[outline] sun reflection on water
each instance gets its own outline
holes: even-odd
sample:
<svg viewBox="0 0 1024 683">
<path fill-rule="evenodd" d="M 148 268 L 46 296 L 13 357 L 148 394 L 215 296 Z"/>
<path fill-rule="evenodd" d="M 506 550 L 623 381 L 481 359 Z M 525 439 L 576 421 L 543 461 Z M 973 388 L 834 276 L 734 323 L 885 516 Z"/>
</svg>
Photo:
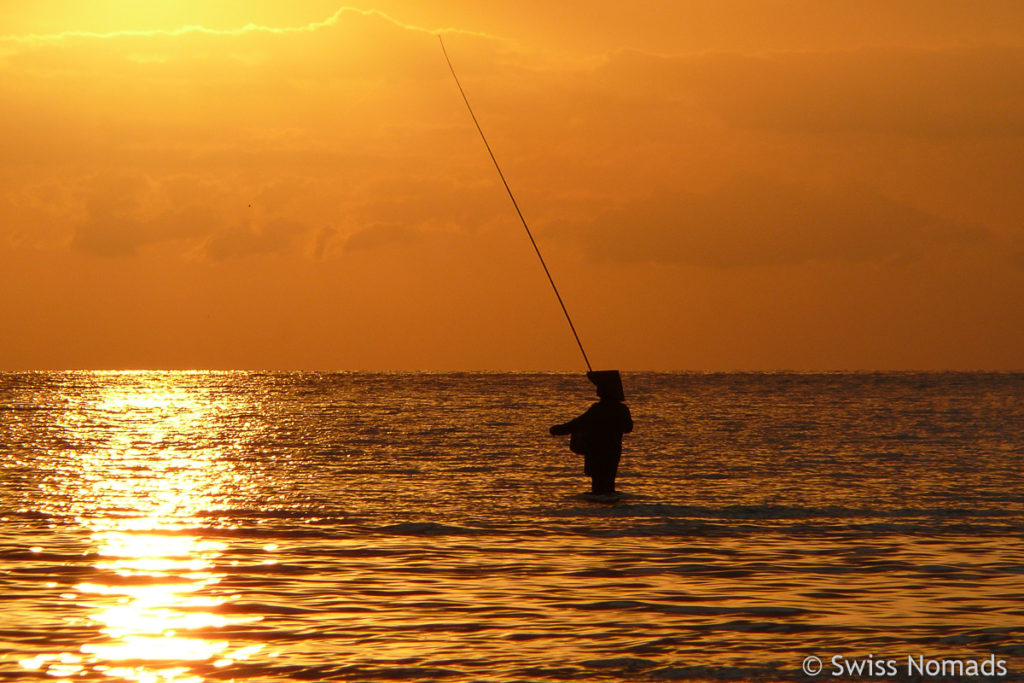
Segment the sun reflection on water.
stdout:
<svg viewBox="0 0 1024 683">
<path fill-rule="evenodd" d="M 45 671 L 50 677 L 65 678 L 88 673 L 148 683 L 203 681 L 202 669 L 221 668 L 252 655 L 258 647 L 233 648 L 222 629 L 260 618 L 223 612 L 224 605 L 238 597 L 218 587 L 224 575 L 217 564 L 227 545 L 208 536 L 205 516 L 221 508 L 225 488 L 236 484 L 239 478 L 221 452 L 227 441 L 217 429 L 222 412 L 232 409 L 219 396 L 199 390 L 180 373 L 127 373 L 105 380 L 65 413 L 64 426 L 67 441 L 76 445 L 71 471 L 53 480 L 51 496 L 91 532 L 94 576 L 75 585 L 65 597 L 87 611 L 85 622 L 100 633 L 81 644 L 78 652 L 46 653 L 20 662 L 25 669 Z"/>
</svg>

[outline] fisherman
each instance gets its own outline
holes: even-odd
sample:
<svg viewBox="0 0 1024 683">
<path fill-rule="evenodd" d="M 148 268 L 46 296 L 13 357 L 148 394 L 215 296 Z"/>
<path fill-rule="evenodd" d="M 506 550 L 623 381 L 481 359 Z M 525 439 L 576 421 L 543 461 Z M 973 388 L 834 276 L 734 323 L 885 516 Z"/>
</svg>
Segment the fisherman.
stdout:
<svg viewBox="0 0 1024 683">
<path fill-rule="evenodd" d="M 607 495 L 615 493 L 615 480 L 621 455 L 623 434 L 631 432 L 633 425 L 629 409 L 624 403 L 624 394 L 620 375 L 617 370 L 604 371 L 591 371 L 587 373 L 588 379 L 596 385 L 599 401 L 595 403 L 583 414 L 569 422 L 550 427 L 551 436 L 571 434 L 570 449 L 584 455 L 584 472 L 592 478 L 592 494 Z"/>
</svg>

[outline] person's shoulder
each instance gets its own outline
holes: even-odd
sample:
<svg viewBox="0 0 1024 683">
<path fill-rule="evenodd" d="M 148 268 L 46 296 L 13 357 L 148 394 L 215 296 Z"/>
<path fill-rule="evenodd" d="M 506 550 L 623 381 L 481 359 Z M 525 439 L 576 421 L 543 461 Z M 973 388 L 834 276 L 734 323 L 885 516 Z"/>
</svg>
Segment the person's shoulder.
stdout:
<svg viewBox="0 0 1024 683">
<path fill-rule="evenodd" d="M 615 401 L 609 405 L 609 409 L 620 415 L 625 416 L 630 415 L 630 411 L 628 407 L 624 402 L 619 401 Z"/>
</svg>

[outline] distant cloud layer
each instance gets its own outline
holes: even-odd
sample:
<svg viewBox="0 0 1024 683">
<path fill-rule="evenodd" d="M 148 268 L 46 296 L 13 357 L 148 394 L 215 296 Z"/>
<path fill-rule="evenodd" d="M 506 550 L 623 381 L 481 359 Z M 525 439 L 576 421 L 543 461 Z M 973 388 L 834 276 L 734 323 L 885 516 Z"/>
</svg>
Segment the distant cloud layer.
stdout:
<svg viewBox="0 0 1024 683">
<path fill-rule="evenodd" d="M 751 287 L 834 288 L 822 300 L 866 282 L 860 269 L 871 268 L 896 282 L 925 275 L 934 292 L 971 292 L 990 307 L 979 313 L 948 312 L 951 297 L 924 293 L 903 308 L 934 295 L 935 320 L 981 319 L 975 338 L 996 338 L 1005 319 L 1024 319 L 1024 304 L 999 298 L 1024 284 L 1024 37 L 1020 3 L 918 2 L 668 2 L 642 3 L 623 16 L 623 4 L 569 0 L 564 3 L 368 3 L 361 9 L 298 1 L 237 11 L 243 21 L 104 30 L 49 21 L 44 28 L 0 37 L 0 264 L 23 266 L 23 281 L 61 282 L 53 273 L 80 262 L 130 290 L 151 274 L 171 299 L 202 271 L 236 294 L 272 282 L 317 283 L 319 297 L 342 291 L 363 323 L 409 294 L 442 302 L 473 300 L 493 337 L 514 348 L 543 347 L 529 332 L 548 320 L 528 305 L 506 319 L 489 312 L 514 308 L 533 279 L 515 280 L 503 266 L 533 258 L 522 246 L 521 228 L 444 62 L 436 34 L 441 31 L 467 94 L 523 210 L 567 284 L 613 277 L 629 288 L 624 300 L 670 300 L 684 288 L 715 287 L 736 308 Z M 454 309 L 444 329 L 419 301 L 407 310 L 440 340 L 460 318 Z M 28 292 L 19 306 L 39 311 L 72 296 Z M 667 317 L 650 335 L 673 354 L 678 326 Z M 279 310 L 291 316 L 293 301 L 316 301 L 310 292 L 294 291 Z M 621 329 L 640 324 L 624 313 L 606 324 Z M 934 339 L 934 329 L 922 323 L 913 334 Z M 837 279 L 823 285 L 820 264 Z M 594 301 L 594 326 L 605 324 Z M 895 304 L 890 320 L 907 319 Z M 1024 329 L 1011 345 L 1024 349 Z"/>
<path fill-rule="evenodd" d="M 77 195 L 78 218 L 66 212 L 45 218 L 64 222 L 73 248 L 105 256 L 130 254 L 149 245 L 176 243 L 184 253 L 222 257 L 282 251 L 325 254 L 326 227 L 356 249 L 386 224 L 411 234 L 448 225 L 472 231 L 505 211 L 429 31 L 372 11 L 342 8 L 324 20 L 282 29 L 255 25 L 217 31 L 192 26 L 169 31 L 69 32 L 7 39 L 0 98 L 9 114 L 3 133 L 12 142 L 7 164 L 7 232 L 26 230 L 15 215 L 33 171 L 64 179 L 70 193 L 116 193 L 99 204 L 88 194 Z M 886 190 L 816 190 L 814 161 L 789 169 L 784 183 L 756 164 L 764 143 L 740 132 L 747 156 L 738 156 L 723 126 L 789 134 L 789 150 L 816 145 L 815 136 L 828 135 L 854 146 L 859 135 L 905 139 L 1018 140 L 1024 133 L 1024 50 L 1004 47 L 811 51 L 753 55 L 726 53 L 668 57 L 622 51 L 593 66 L 558 65 L 476 32 L 456 34 L 455 55 L 508 163 L 536 171 L 516 174 L 544 216 L 595 230 L 586 241 L 617 260 L 657 259 L 732 266 L 826 258 L 913 257 L 928 243 L 981 233 L 886 197 Z M 693 163 L 705 165 L 717 182 L 702 190 L 686 190 Z M 248 211 L 252 196 L 276 187 L 293 189 Z M 718 149 L 688 137 L 717 124 Z M 590 181 L 609 166 L 613 194 Z M 607 212 L 607 200 L 636 207 L 636 211 Z M 653 148 L 644 137 L 658 132 L 661 145 Z M 872 183 L 843 177 L 840 187 Z M 629 177 L 629 169 L 639 164 L 651 170 Z M 768 185 L 758 188 L 749 177 L 764 177 Z"/>
<path fill-rule="evenodd" d="M 976 243 L 989 237 L 985 229 L 954 223 L 893 201 L 866 187 L 848 187 L 832 192 L 775 183 L 765 178 L 748 177 L 705 193 L 665 191 L 651 197 L 629 202 L 579 227 L 579 238 L 596 257 L 627 262 L 656 262 L 719 267 L 735 267 L 798 264 L 816 260 L 907 262 L 935 248 Z"/>
<path fill-rule="evenodd" d="M 1018 137 L 1024 134 L 1024 48 L 998 46 L 923 48 L 866 47 L 858 50 L 789 52 L 761 55 L 727 53 L 692 56 L 662 57 L 633 52 L 615 55 L 603 69 L 610 82 L 641 89 L 647 95 L 660 92 L 663 97 L 683 97 L 705 105 L 731 124 L 790 132 L 844 134 L 880 134 L 912 138 L 949 137 Z"/>
</svg>

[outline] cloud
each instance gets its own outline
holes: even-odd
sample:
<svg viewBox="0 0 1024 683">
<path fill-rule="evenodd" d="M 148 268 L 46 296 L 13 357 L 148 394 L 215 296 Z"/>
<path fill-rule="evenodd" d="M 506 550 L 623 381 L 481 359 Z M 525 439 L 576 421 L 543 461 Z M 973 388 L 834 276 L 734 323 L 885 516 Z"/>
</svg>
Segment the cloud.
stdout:
<svg viewBox="0 0 1024 683">
<path fill-rule="evenodd" d="M 189 206 L 169 212 L 153 219 L 143 219 L 123 213 L 109 213 L 102 216 L 91 215 L 89 219 L 77 228 L 71 241 L 71 248 L 87 253 L 104 257 L 113 257 L 135 255 L 141 248 L 162 243 L 193 239 L 209 231 L 215 223 L 214 214 L 205 206 Z"/>
<path fill-rule="evenodd" d="M 338 232 L 334 227 L 327 226 L 315 231 L 307 251 L 308 256 L 315 261 L 320 261 L 324 259 L 332 242 L 336 239 Z"/>
<path fill-rule="evenodd" d="M 665 57 L 627 51 L 613 56 L 602 69 L 609 84 L 621 84 L 625 92 L 660 93 L 662 98 L 682 98 L 710 108 L 733 125 L 801 133 L 869 133 L 926 138 L 1024 136 L 1024 48 L 989 46 L 926 49 L 920 48 L 870 47 L 857 50 L 780 52 L 758 55 L 727 53 Z"/>
<path fill-rule="evenodd" d="M 0 61 L 0 132 L 7 142 L 6 179 L 29 174 L 64 180 L 63 201 L 86 208 L 53 215 L 71 231 L 73 249 L 102 256 L 127 255 L 158 245 L 216 260 L 256 254 L 301 252 L 314 259 L 411 240 L 431 231 L 476 230 L 502 220 L 516 221 L 453 85 L 433 32 L 374 11 L 343 8 L 324 20 L 294 27 L 247 26 L 220 31 L 188 26 L 175 30 L 53 34 L 6 41 L 21 51 Z M 857 188 L 896 153 L 918 159 L 921 145 L 1017 135 L 1024 131 L 1024 51 L 1007 48 L 866 48 L 861 50 L 663 56 L 620 51 L 601 63 L 550 62 L 542 55 L 478 33 L 460 31 L 448 45 L 474 107 L 530 222 L 542 229 L 575 224 L 593 256 L 630 261 L 658 260 L 731 266 L 827 259 L 913 258 L 931 245 L 978 238 L 974 229 L 938 216 L 967 213 L 943 207 L 919 210 L 885 196 L 912 197 L 914 207 L 927 207 L 944 199 L 921 178 L 916 192 Z M 862 136 L 893 136 L 907 148 L 861 153 Z M 1005 183 L 1022 172 L 1015 156 L 1006 151 Z M 20 206 L 7 212 L 21 222 L 43 214 Z M 841 188 L 828 194 L 798 183 L 818 181 Z M 0 227 L 27 245 L 27 227 Z M 641 219 L 634 235 L 617 245 L 634 215 Z M 648 194 L 651 188 L 670 184 L 686 190 Z M 100 201 L 89 193 L 98 185 L 114 199 Z M 600 213 L 614 200 L 624 208 Z M 818 143 L 828 134 L 828 152 Z"/>
<path fill-rule="evenodd" d="M 104 257 L 130 256 L 147 246 L 170 242 L 195 240 L 210 232 L 219 221 L 209 202 L 199 198 L 211 196 L 211 188 L 186 182 L 184 187 L 176 187 L 174 182 L 160 183 L 138 174 L 122 173 L 94 179 L 80 190 L 84 196 L 84 217 L 75 225 L 70 244 L 72 249 Z"/>
<path fill-rule="evenodd" d="M 305 240 L 309 233 L 308 229 L 298 222 L 286 220 L 273 220 L 263 225 L 247 224 L 219 230 L 206 239 L 197 252 L 202 256 L 215 260 L 221 260 L 246 257 L 256 255 L 295 251 Z"/>
<path fill-rule="evenodd" d="M 627 263 L 656 262 L 720 268 L 799 264 L 814 261 L 903 261 L 918 258 L 928 250 L 945 245 L 961 245 L 983 241 L 989 236 L 985 230 L 948 221 L 892 200 L 867 187 L 844 187 L 830 193 L 804 186 L 784 185 L 762 178 L 747 177 L 722 186 L 708 193 L 665 190 L 646 198 L 626 203 L 576 227 L 574 234 L 596 258 Z"/>
<path fill-rule="evenodd" d="M 380 224 L 367 227 L 360 229 L 348 236 L 344 244 L 344 250 L 350 252 L 374 250 L 394 244 L 409 245 L 419 241 L 423 236 L 421 231 L 407 226 L 388 224 Z"/>
<path fill-rule="evenodd" d="M 238 198 L 238 189 L 233 191 L 209 180 L 190 176 L 168 176 L 156 178 L 136 173 L 116 173 L 92 178 L 79 190 L 85 199 L 82 218 L 75 223 L 69 244 L 73 250 L 105 258 L 130 257 L 148 249 L 163 248 L 179 255 L 214 260 L 238 258 L 259 254 L 305 252 L 315 259 L 322 253 L 329 235 L 315 233 L 305 224 L 288 216 L 264 211 L 258 201 L 255 209 Z M 260 199 L 275 198 L 272 187 L 258 195 Z"/>
<path fill-rule="evenodd" d="M 1007 248 L 1006 253 L 1012 264 L 1019 269 L 1024 270 L 1024 232 L 1016 232 L 1008 237 L 1007 242 Z"/>
<path fill-rule="evenodd" d="M 254 26 L 225 30 L 186 27 L 170 31 L 77 32 L 2 38 L 19 51 L 0 60 L 0 135 L 6 142 L 0 177 L 12 179 L 7 194 L 25 196 L 29 177 L 60 179 L 71 204 L 86 208 L 58 216 L 75 249 L 94 254 L 132 254 L 144 246 L 181 239 L 185 253 L 217 231 L 225 231 L 224 240 L 210 240 L 210 253 L 231 253 L 278 243 L 241 228 L 238 209 L 271 188 L 289 188 L 260 203 L 265 219 L 290 219 L 309 226 L 337 220 L 356 224 L 476 221 L 478 201 L 457 176 L 465 163 L 451 156 L 453 138 L 472 151 L 473 169 L 485 167 L 445 66 L 434 30 L 400 22 L 380 12 L 343 7 L 326 20 L 294 28 Z M 498 42 L 476 32 L 444 28 L 470 56 L 487 56 L 474 63 L 492 64 Z M 25 201 L 0 199 L 0 217 L 17 218 L 18 224 L 0 220 L 0 232 L 28 244 Z M 164 186 L 183 175 L 194 178 L 194 186 L 157 201 L 151 186 Z M 99 185 L 116 197 L 113 201 L 98 201 L 94 194 Z M 385 195 L 370 196 L 379 187 L 398 188 Z M 146 177 L 147 182 L 125 183 L 125 176 Z M 309 253 L 323 255 L 326 242 Z"/>
<path fill-rule="evenodd" d="M 344 20 L 347 15 L 358 15 L 364 17 L 380 18 L 394 26 L 405 30 L 433 35 L 454 33 L 489 38 L 493 37 L 483 33 L 449 27 L 439 28 L 428 28 L 402 22 L 382 11 L 348 6 L 342 6 L 324 20 L 310 22 L 304 25 L 291 27 L 275 27 L 250 23 L 236 28 L 218 29 L 195 25 L 184 26 L 172 29 L 122 30 L 107 32 L 67 31 L 45 34 L 5 35 L 0 36 L 0 44 L 24 45 L 45 44 L 81 38 L 88 39 L 108 39 L 150 37 L 177 37 L 193 35 L 212 36 L 237 36 L 249 34 L 289 35 L 315 32 L 335 26 Z"/>
</svg>

